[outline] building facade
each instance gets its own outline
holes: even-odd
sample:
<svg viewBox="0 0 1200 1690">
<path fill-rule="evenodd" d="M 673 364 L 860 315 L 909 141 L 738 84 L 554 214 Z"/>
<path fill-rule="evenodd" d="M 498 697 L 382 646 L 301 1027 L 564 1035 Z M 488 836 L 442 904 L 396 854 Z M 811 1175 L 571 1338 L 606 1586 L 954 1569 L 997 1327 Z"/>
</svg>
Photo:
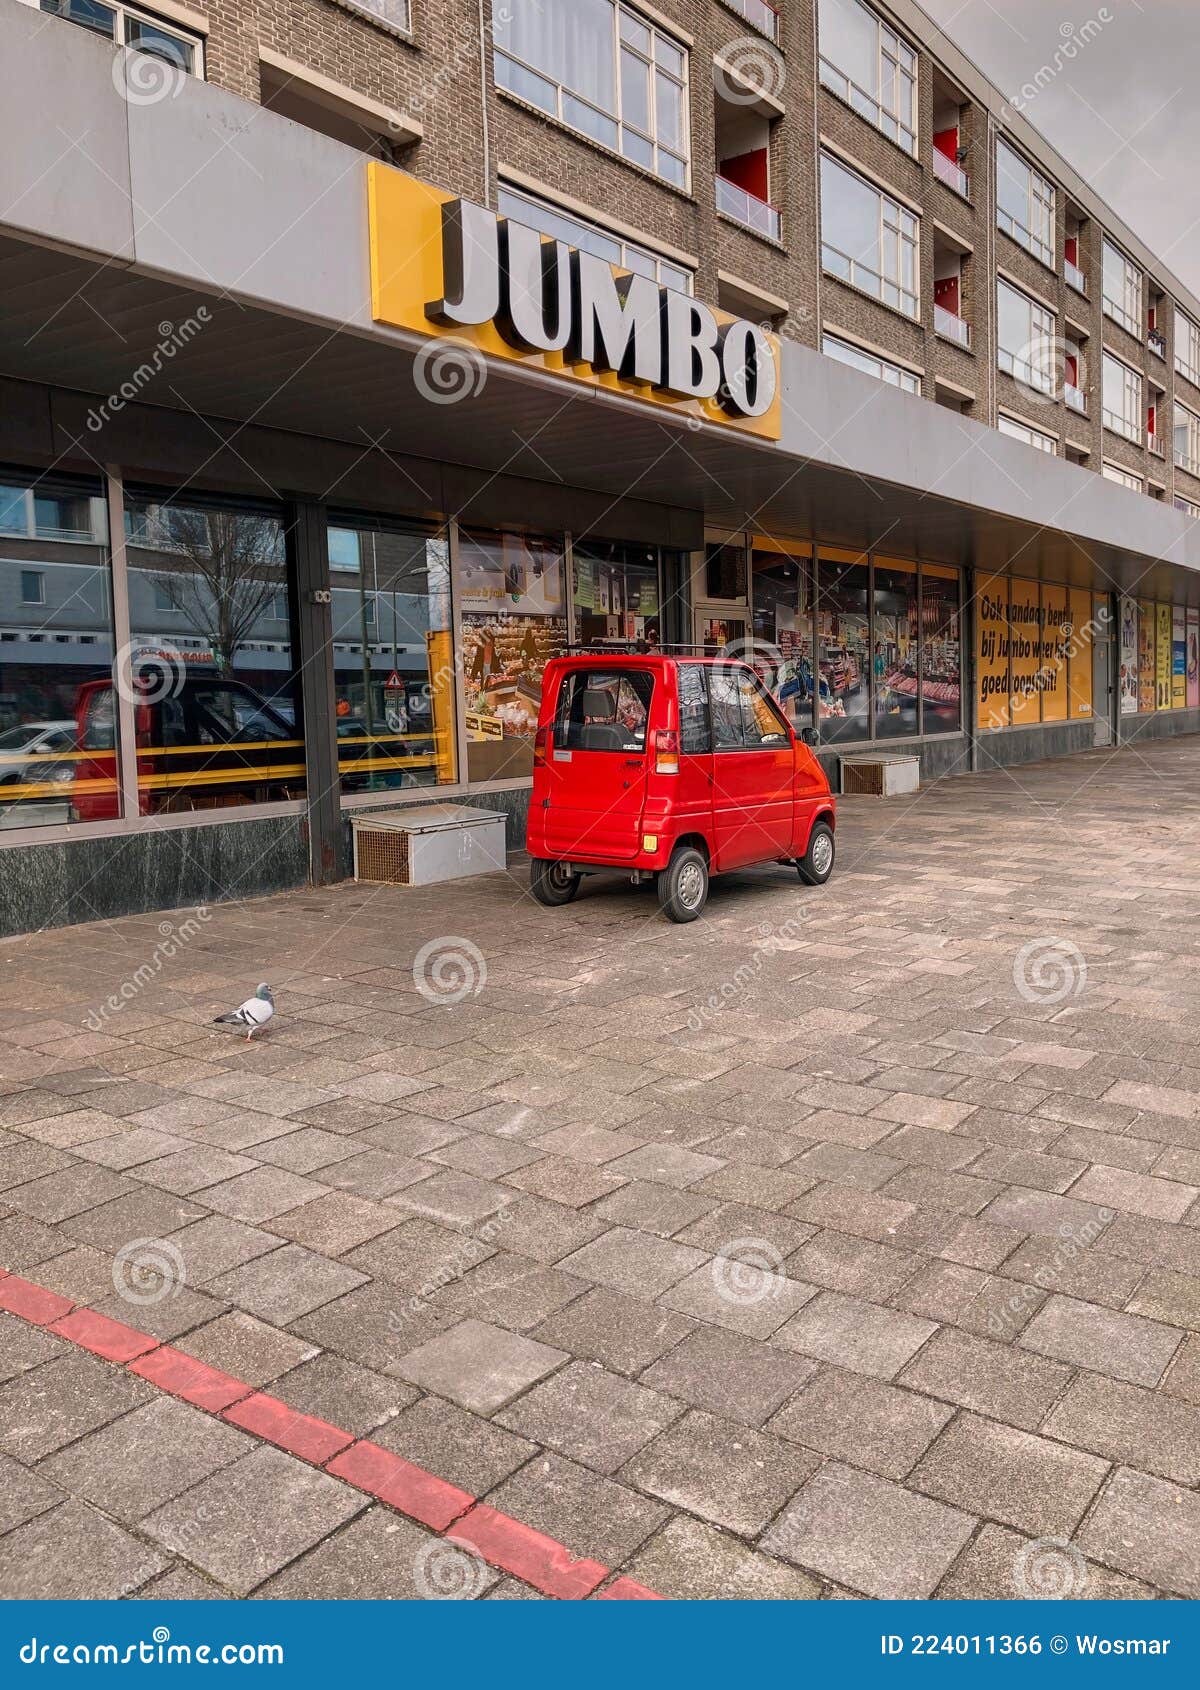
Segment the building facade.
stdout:
<svg viewBox="0 0 1200 1690">
<path fill-rule="evenodd" d="M 0 0 L 0 932 L 344 877 L 354 812 L 443 796 L 505 810 L 520 844 L 543 666 L 570 643 L 625 640 L 751 653 L 834 777 L 845 753 L 912 748 L 928 778 L 1200 727 L 1200 304 L 1032 128 L 1039 81 L 1005 99 L 910 0 L 798 0 L 781 11 L 754 0 L 224 0 L 204 5 Z"/>
</svg>

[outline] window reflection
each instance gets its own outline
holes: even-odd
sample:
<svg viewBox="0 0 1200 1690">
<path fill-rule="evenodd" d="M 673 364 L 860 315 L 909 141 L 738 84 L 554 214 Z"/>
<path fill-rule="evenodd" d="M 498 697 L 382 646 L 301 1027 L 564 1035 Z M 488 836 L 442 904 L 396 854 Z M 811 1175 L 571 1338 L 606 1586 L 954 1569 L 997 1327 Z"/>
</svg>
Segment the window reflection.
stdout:
<svg viewBox="0 0 1200 1690">
<path fill-rule="evenodd" d="M 811 560 L 805 555 L 793 555 L 783 550 L 775 550 L 767 542 L 756 542 L 752 553 L 754 649 L 772 673 L 763 673 L 758 661 L 755 666 L 797 730 L 811 726 L 814 688 L 813 644 L 813 608 L 811 586 Z"/>
<path fill-rule="evenodd" d="M 872 653 L 872 676 L 876 738 L 890 738 L 916 734 L 918 730 L 918 620 L 917 573 L 916 564 L 876 563 L 874 579 L 874 623 Z"/>
<path fill-rule="evenodd" d="M 926 565 L 922 571 L 922 626 L 921 687 L 923 711 L 923 733 L 928 734 L 956 732 L 961 728 L 960 618 L 959 578 L 957 570 Z"/>
<path fill-rule="evenodd" d="M 868 608 L 869 572 L 866 563 L 847 563 L 823 557 L 820 561 L 818 612 L 818 705 L 822 740 L 832 742 L 871 738 L 871 686 L 872 664 Z"/>
</svg>

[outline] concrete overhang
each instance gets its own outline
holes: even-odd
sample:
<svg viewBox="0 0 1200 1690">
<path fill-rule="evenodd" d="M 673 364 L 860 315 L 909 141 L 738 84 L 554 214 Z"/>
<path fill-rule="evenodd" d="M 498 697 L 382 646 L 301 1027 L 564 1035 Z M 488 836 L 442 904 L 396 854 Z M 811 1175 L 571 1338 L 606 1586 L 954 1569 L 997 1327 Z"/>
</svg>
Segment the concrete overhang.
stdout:
<svg viewBox="0 0 1200 1690">
<path fill-rule="evenodd" d="M 362 154 L 218 89 L 187 79 L 176 96 L 149 107 L 127 106 L 113 86 L 112 48 L 73 25 L 0 1 L 0 374 L 13 379 L 0 396 L 0 453 L 16 438 L 37 440 L 45 457 L 144 465 L 164 449 L 163 411 L 175 411 L 219 440 L 253 426 L 406 457 L 658 504 L 719 528 L 748 527 L 839 544 L 1118 586 L 1200 603 L 1200 528 L 1171 508 L 788 342 L 782 345 L 783 435 L 776 445 L 715 425 L 688 427 L 667 409 L 509 363 L 489 363 L 481 389 L 453 404 L 431 403 L 414 380 L 419 339 L 372 322 L 364 166 Z M 94 428 L 88 419 L 132 383 L 136 390 Z M 168 357 L 160 349 L 198 319 L 202 326 Z M 404 477 L 397 473 L 397 508 L 407 507 Z"/>
</svg>

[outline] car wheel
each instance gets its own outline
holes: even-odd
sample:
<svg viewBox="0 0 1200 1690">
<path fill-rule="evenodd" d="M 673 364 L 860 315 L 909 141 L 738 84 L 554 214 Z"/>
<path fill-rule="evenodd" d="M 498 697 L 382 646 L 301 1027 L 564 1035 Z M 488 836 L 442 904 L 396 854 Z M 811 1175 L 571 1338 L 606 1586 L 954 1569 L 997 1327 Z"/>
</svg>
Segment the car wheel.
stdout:
<svg viewBox="0 0 1200 1690">
<path fill-rule="evenodd" d="M 826 822 L 820 821 L 813 827 L 805 855 L 796 865 L 801 880 L 809 886 L 818 886 L 824 884 L 832 874 L 835 858 L 835 847 L 833 830 Z"/>
<path fill-rule="evenodd" d="M 535 858 L 530 861 L 530 883 L 533 896 L 540 903 L 549 907 L 565 905 L 575 897 L 579 887 L 581 876 L 572 872 L 568 864 L 562 862 Z"/>
<path fill-rule="evenodd" d="M 657 889 L 660 907 L 669 920 L 678 923 L 686 923 L 696 919 L 702 911 L 707 900 L 709 885 L 709 874 L 707 862 L 700 850 L 682 845 L 674 851 L 666 869 L 659 873 Z"/>
</svg>

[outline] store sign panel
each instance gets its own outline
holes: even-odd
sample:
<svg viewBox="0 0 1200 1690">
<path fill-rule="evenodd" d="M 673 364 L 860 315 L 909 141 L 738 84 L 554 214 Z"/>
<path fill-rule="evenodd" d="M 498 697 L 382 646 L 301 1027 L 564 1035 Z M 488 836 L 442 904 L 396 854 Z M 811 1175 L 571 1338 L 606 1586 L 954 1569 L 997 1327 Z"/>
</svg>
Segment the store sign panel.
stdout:
<svg viewBox="0 0 1200 1690">
<path fill-rule="evenodd" d="M 376 321 L 425 335 L 452 337 L 497 358 L 525 363 L 768 439 L 781 437 L 779 339 L 756 324 L 713 310 L 691 296 L 642 277 L 615 271 L 607 262 L 374 161 L 368 167 L 373 317 Z"/>
</svg>

